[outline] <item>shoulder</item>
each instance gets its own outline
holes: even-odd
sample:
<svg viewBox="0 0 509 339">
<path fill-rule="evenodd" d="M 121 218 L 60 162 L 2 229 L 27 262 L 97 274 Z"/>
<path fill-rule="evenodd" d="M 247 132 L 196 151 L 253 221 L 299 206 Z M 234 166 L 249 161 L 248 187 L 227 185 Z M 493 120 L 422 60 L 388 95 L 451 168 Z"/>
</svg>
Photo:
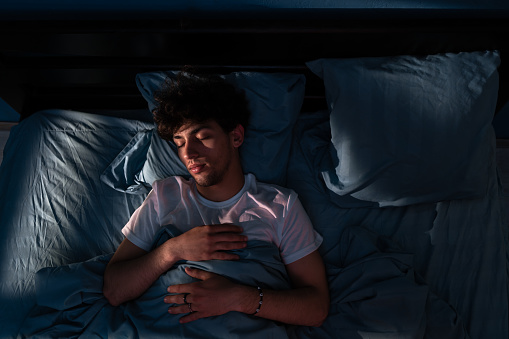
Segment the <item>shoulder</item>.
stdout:
<svg viewBox="0 0 509 339">
<path fill-rule="evenodd" d="M 173 208 L 178 205 L 182 198 L 191 196 L 192 187 L 194 182 L 178 176 L 174 176 L 155 181 L 152 186 L 152 190 L 147 198 L 153 200 L 157 204 L 163 206 L 167 208 Z"/>
<path fill-rule="evenodd" d="M 183 190 L 187 190 L 191 189 L 193 182 L 184 178 L 180 176 L 174 176 L 154 181 L 152 185 L 152 190 L 155 192 L 164 192 L 169 190 L 173 191 L 177 189 L 181 191 Z"/>
<path fill-rule="evenodd" d="M 248 174 L 247 178 L 248 178 L 250 185 L 250 190 L 256 195 L 261 197 L 265 197 L 266 199 L 274 202 L 283 204 L 289 207 L 298 199 L 297 193 L 291 189 L 277 185 L 257 181 L 253 174 Z"/>
</svg>

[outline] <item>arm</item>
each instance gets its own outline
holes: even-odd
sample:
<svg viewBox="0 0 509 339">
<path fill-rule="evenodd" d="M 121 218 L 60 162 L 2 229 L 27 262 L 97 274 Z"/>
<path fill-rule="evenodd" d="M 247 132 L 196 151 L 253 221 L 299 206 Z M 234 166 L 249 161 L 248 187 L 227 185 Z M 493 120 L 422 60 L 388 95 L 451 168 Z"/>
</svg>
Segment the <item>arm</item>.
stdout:
<svg viewBox="0 0 509 339">
<path fill-rule="evenodd" d="M 293 288 L 289 290 L 279 291 L 263 289 L 264 296 L 262 306 L 257 316 L 289 324 L 313 326 L 320 326 L 327 316 L 329 308 L 329 294 L 324 265 L 319 253 L 315 251 L 303 258 L 286 266 Z M 204 271 L 186 269 L 188 274 L 203 281 L 188 284 L 169 286 L 168 292 L 178 294 L 165 297 L 164 302 L 182 304 L 184 294 L 190 294 L 186 298 L 192 305 L 193 312 L 180 318 L 182 323 L 193 321 L 200 318 L 224 314 L 230 311 L 237 311 L 249 314 L 254 313 L 258 305 L 259 295 L 255 287 L 235 284 L 223 277 Z M 168 308 L 171 314 L 189 313 L 189 306 L 185 304 Z"/>
<path fill-rule="evenodd" d="M 241 234 L 243 228 L 233 225 L 213 225 L 196 227 L 177 237 L 168 240 L 160 246 L 150 252 L 145 251 L 126 239 L 122 242 L 108 264 L 104 274 L 103 292 L 108 301 L 115 306 L 138 297 L 149 288 L 158 277 L 169 269 L 179 260 L 189 260 L 198 261 L 214 259 L 219 260 L 237 260 L 238 256 L 224 251 L 246 247 L 247 238 Z"/>
<path fill-rule="evenodd" d="M 259 316 L 289 324 L 312 326 L 320 326 L 328 315 L 330 303 L 329 292 L 324 265 L 321 257 L 317 250 L 307 256 L 297 261 L 286 266 L 293 288 L 292 290 L 284 291 L 264 291 L 263 304 L 258 315 Z M 245 310 L 249 312 L 253 312 L 253 306 L 251 303 L 249 308 Z M 254 297 L 258 298 L 257 293 Z"/>
</svg>

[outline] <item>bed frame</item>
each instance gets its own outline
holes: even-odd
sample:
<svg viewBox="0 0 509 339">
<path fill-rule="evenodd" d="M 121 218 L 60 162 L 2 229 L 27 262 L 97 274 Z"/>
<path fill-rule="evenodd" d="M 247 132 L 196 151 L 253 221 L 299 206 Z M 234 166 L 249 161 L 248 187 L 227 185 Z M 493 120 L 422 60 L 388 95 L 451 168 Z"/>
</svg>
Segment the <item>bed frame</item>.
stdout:
<svg viewBox="0 0 509 339">
<path fill-rule="evenodd" d="M 303 111 L 313 111 L 325 107 L 322 82 L 303 65 L 307 61 L 324 57 L 352 57 L 409 54 L 419 55 L 450 52 L 497 49 L 501 52 L 500 87 L 497 112 L 509 99 L 509 68 L 504 61 L 509 52 L 509 9 L 499 10 L 365 9 L 333 9 L 327 10 L 279 10 L 260 12 L 214 13 L 214 20 L 204 13 L 162 13 L 150 19 L 145 15 L 124 15 L 114 20 L 104 18 L 98 13 L 81 14 L 76 20 L 63 19 L 65 13 L 41 19 L 34 13 L 29 13 L 24 17 L 14 15 L 9 20 L 4 12 L 0 27 L 0 96 L 21 114 L 22 119 L 41 109 L 50 108 L 69 108 L 89 112 L 98 109 L 130 109 L 147 107 L 134 82 L 135 74 L 152 70 L 177 69 L 186 64 L 192 64 L 206 72 L 228 73 L 232 71 L 295 72 L 307 74 L 307 87 Z"/>
</svg>

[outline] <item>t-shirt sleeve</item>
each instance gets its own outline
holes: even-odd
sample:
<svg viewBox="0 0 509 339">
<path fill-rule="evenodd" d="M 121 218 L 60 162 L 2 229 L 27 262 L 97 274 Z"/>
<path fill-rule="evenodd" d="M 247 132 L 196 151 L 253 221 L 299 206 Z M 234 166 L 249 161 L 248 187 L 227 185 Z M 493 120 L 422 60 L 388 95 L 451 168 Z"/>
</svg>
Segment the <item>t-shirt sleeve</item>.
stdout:
<svg viewBox="0 0 509 339">
<path fill-rule="evenodd" d="M 139 208 L 135 210 L 127 224 L 123 227 L 122 232 L 127 239 L 140 248 L 148 252 L 151 248 L 154 237 L 159 229 L 160 228 L 159 213 L 159 204 L 157 190 L 157 185 L 154 185 L 152 190 Z"/>
<path fill-rule="evenodd" d="M 298 260 L 304 257 L 318 249 L 324 239 L 315 230 L 296 193 L 291 193 L 289 200 L 287 214 L 284 219 L 284 224 L 282 228 L 280 251 L 284 264 L 289 264 Z"/>
</svg>

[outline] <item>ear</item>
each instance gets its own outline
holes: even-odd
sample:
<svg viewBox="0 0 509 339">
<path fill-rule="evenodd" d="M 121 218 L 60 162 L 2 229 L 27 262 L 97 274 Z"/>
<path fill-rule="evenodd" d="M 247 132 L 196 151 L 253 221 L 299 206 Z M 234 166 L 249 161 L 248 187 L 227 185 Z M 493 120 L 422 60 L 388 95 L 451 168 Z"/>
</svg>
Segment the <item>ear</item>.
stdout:
<svg viewBox="0 0 509 339">
<path fill-rule="evenodd" d="M 238 124 L 230 133 L 230 138 L 231 136 L 232 143 L 235 148 L 239 148 L 243 143 L 244 139 L 244 127 L 240 124 Z"/>
</svg>

